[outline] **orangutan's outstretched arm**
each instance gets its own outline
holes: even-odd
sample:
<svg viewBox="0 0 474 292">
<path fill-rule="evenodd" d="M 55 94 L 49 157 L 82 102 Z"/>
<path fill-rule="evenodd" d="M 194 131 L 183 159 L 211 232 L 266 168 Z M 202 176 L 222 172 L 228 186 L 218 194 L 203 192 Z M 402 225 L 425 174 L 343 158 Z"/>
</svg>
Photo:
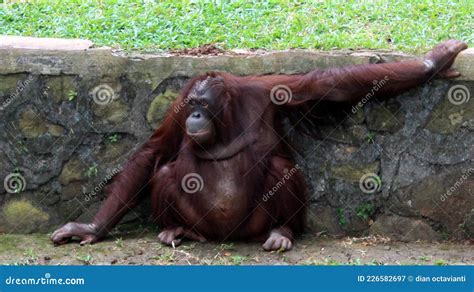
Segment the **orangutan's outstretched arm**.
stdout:
<svg viewBox="0 0 474 292">
<path fill-rule="evenodd" d="M 376 95 L 394 95 L 424 83 L 434 77 L 456 77 L 460 75 L 450 68 L 459 52 L 468 47 L 463 41 L 449 40 L 438 45 L 422 59 L 379 64 L 360 65 L 324 70 L 316 70 L 303 75 L 295 76 L 266 76 L 262 77 L 268 89 L 281 85 L 286 86 L 291 92 L 291 99 L 288 97 L 288 105 L 299 105 L 310 100 L 322 100 L 342 102 L 357 102 L 369 93 Z M 283 95 L 280 100 L 284 99 Z"/>
</svg>

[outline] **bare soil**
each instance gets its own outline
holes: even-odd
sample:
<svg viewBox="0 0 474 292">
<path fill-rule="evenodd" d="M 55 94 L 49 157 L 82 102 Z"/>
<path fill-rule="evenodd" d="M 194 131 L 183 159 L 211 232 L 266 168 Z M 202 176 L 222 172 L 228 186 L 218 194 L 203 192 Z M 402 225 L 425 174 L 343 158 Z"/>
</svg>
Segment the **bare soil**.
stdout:
<svg viewBox="0 0 474 292">
<path fill-rule="evenodd" d="M 306 235 L 298 240 L 292 251 L 286 252 L 264 252 L 259 243 L 200 243 L 187 241 L 175 248 L 164 246 L 157 241 L 155 233 L 149 231 L 117 235 L 93 245 L 81 246 L 76 242 L 60 246 L 54 246 L 49 240 L 48 235 L 43 234 L 21 235 L 6 234 L 0 235 L 0 264 L 5 265 L 148 265 L 474 265 L 474 244 L 467 242 L 457 243 L 451 242 L 429 243 L 425 242 L 405 243 L 391 241 L 387 238 L 377 237 L 351 238 L 336 239 Z"/>
<path fill-rule="evenodd" d="M 194 48 L 187 48 L 180 50 L 172 50 L 170 53 L 177 55 L 187 55 L 200 56 L 204 55 L 213 56 L 220 55 L 224 53 L 224 50 L 217 45 L 215 44 L 207 44 L 200 47 Z"/>
</svg>

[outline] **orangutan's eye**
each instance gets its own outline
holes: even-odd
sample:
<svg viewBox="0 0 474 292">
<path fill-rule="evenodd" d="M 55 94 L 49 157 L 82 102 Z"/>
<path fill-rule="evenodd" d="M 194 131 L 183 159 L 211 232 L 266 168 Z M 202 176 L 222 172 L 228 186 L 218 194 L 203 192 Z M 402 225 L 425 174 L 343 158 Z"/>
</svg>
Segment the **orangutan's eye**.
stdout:
<svg viewBox="0 0 474 292">
<path fill-rule="evenodd" d="M 190 99 L 188 103 L 189 103 L 189 105 L 193 107 L 196 106 L 197 102 L 195 99 Z"/>
<path fill-rule="evenodd" d="M 201 104 L 204 108 L 208 108 L 208 102 L 206 101 L 202 101 Z"/>
</svg>

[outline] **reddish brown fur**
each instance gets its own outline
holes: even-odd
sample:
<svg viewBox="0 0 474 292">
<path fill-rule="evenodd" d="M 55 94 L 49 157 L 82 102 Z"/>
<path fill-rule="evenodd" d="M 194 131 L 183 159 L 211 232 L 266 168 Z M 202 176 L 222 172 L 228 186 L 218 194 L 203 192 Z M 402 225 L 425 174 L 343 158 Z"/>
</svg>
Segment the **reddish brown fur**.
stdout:
<svg viewBox="0 0 474 292">
<path fill-rule="evenodd" d="M 264 197 L 290 171 L 296 168 L 284 143 L 280 138 L 283 134 L 281 125 L 276 114 L 290 108 L 306 106 L 308 101 L 319 101 L 356 102 L 371 90 L 374 81 L 387 78 L 388 82 L 378 91 L 380 95 L 395 94 L 423 83 L 437 74 L 448 75 L 450 67 L 456 55 L 467 46 L 460 41 L 447 41 L 434 49 L 426 58 L 435 64 L 431 68 L 419 60 L 373 65 L 362 65 L 338 69 L 320 70 L 301 75 L 256 76 L 240 77 L 224 73 L 209 73 L 191 80 L 172 106 L 161 126 L 132 158 L 107 189 L 108 196 L 91 225 L 72 223 L 53 233 L 53 241 L 61 243 L 73 236 L 81 237 L 84 242 L 94 242 L 103 236 L 115 226 L 130 208 L 136 205 L 144 195 L 151 195 L 155 221 L 163 229 L 183 228 L 194 234 L 188 237 L 220 240 L 235 239 L 263 240 L 273 231 L 290 239 L 303 231 L 307 201 L 304 180 L 299 170 L 293 173 L 273 195 Z M 197 81 L 204 80 L 207 76 L 221 77 L 225 86 L 225 92 L 219 99 L 221 109 L 214 119 L 218 138 L 217 145 L 228 145 L 241 135 L 258 138 L 232 157 L 222 160 L 203 159 L 200 154 L 214 150 L 194 145 L 185 130 L 185 121 L 189 113 L 186 109 L 173 111 L 182 108 L 191 89 Z M 181 187 L 181 180 L 187 173 L 197 173 L 203 177 L 204 188 L 196 194 L 186 194 Z M 293 97 L 289 103 L 279 106 L 271 102 L 270 95 L 272 88 L 278 84 L 290 87 Z M 186 233 L 179 229 L 181 235 Z"/>
</svg>

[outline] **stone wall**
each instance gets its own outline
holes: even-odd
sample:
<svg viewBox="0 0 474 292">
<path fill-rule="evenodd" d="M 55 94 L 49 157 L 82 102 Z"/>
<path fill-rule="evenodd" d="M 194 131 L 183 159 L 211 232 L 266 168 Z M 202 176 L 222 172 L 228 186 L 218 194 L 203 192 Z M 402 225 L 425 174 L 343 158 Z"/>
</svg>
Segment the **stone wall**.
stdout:
<svg viewBox="0 0 474 292">
<path fill-rule="evenodd" d="M 398 60 L 412 57 L 388 52 L 343 52 L 323 53 L 305 50 L 295 50 L 279 52 L 232 52 L 218 56 L 148 55 L 121 52 L 106 48 L 84 49 L 45 47 L 40 49 L 7 47 L 0 44 L 0 179 L 0 232 L 46 232 L 69 220 L 90 220 L 104 196 L 101 190 L 131 154 L 158 127 L 167 107 L 188 78 L 212 70 L 226 71 L 236 74 L 290 74 L 337 66 Z M 310 232 L 339 235 L 372 233 L 391 236 L 399 240 L 469 238 L 474 230 L 474 58 L 472 49 L 458 57 L 455 65 L 464 75 L 455 81 L 436 80 L 389 100 L 371 100 L 356 107 L 336 110 L 328 109 L 318 125 L 316 137 L 309 137 L 293 131 L 289 142 L 310 186 L 311 204 L 309 215 Z M 148 205 L 146 201 L 123 219 L 122 226 L 146 224 Z"/>
</svg>

